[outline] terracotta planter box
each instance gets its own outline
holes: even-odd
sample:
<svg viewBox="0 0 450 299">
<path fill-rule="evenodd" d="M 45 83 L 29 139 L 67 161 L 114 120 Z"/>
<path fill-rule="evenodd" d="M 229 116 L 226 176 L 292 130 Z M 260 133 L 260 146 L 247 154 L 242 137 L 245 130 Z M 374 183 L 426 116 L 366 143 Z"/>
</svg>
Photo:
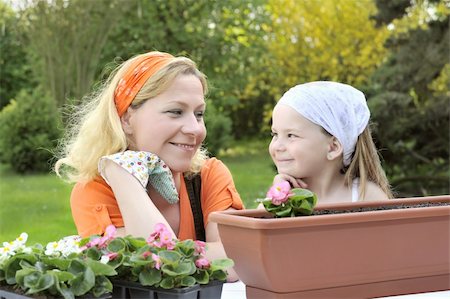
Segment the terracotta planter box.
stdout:
<svg viewBox="0 0 450 299">
<path fill-rule="evenodd" d="M 366 210 L 383 207 L 383 210 L 272 219 L 269 213 L 262 209 L 218 212 L 211 215 L 210 220 L 218 223 L 219 232 L 228 257 L 234 260 L 236 272 L 246 286 L 247 298 L 364 298 L 426 292 L 450 289 L 450 195 L 442 196 L 389 200 L 390 201 L 324 205 L 316 207 L 317 212 L 331 209 L 341 211 L 352 209 Z M 417 205 L 421 206 L 404 209 L 388 209 L 400 205 Z"/>
<path fill-rule="evenodd" d="M 141 284 L 127 281 L 113 281 L 113 299 L 186 299 L 201 299 L 220 298 L 222 292 L 223 282 L 219 281 L 212 281 L 206 285 L 195 285 L 190 287 L 170 289 L 166 289 L 142 286 Z"/>
</svg>

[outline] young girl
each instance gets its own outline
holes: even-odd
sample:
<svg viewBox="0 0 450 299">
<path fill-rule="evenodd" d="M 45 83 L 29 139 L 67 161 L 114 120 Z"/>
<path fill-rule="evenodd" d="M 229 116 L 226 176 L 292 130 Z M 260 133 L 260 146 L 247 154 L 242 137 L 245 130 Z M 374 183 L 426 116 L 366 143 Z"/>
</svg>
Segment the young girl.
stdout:
<svg viewBox="0 0 450 299">
<path fill-rule="evenodd" d="M 148 237 L 157 223 L 163 223 L 180 239 L 197 239 L 198 233 L 193 215 L 199 210 L 192 209 L 185 179 L 201 175 L 200 204 L 205 238 L 208 245 L 208 257 L 212 259 L 225 256 L 216 225 L 208 222 L 208 215 L 214 211 L 243 208 L 242 202 L 235 188 L 230 172 L 222 162 L 214 158 L 208 159 L 201 145 L 207 135 L 203 119 L 206 106 L 204 96 L 207 91 L 206 78 L 190 59 L 159 52 L 150 52 L 135 57 L 125 62 L 114 71 L 100 92 L 75 115 L 63 147 L 63 157 L 56 162 L 55 169 L 56 173 L 76 183 L 71 194 L 71 209 L 78 232 L 83 237 L 93 234 L 102 234 L 110 223 L 117 227 L 120 234 Z M 230 271 L 229 280 L 236 280 L 234 272 Z"/>
<path fill-rule="evenodd" d="M 362 200 L 381 200 L 392 198 L 392 194 L 373 141 L 368 124 L 370 115 L 364 94 L 358 90 L 348 85 L 335 82 L 319 81 L 295 86 L 285 93 L 273 109 L 272 140 L 269 146 L 269 151 L 278 171 L 274 179 L 274 184 L 287 179 L 293 187 L 307 188 L 317 194 L 320 203 L 341 202 L 354 202 Z"/>
</svg>

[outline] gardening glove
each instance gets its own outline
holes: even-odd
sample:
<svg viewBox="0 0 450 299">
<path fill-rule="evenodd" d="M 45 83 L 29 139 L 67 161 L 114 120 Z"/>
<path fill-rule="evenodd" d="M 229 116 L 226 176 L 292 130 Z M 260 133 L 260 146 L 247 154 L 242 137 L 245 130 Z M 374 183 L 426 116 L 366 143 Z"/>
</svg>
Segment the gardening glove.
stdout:
<svg viewBox="0 0 450 299">
<path fill-rule="evenodd" d="M 99 172 L 108 184 L 103 169 L 103 162 L 107 159 L 112 161 L 119 165 L 135 177 L 140 183 L 145 190 L 149 182 L 159 194 L 171 204 L 178 202 L 178 195 L 172 174 L 168 166 L 155 154 L 148 152 L 126 150 L 128 151 L 102 157 L 99 162 Z"/>
</svg>

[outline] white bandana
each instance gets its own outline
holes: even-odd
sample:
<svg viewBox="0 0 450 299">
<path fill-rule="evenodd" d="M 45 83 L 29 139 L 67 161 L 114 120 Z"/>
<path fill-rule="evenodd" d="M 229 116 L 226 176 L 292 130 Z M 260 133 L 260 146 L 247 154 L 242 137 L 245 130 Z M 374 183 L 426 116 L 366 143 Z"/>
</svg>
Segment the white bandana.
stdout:
<svg viewBox="0 0 450 299">
<path fill-rule="evenodd" d="M 368 124 L 370 114 L 364 94 L 360 91 L 349 85 L 330 81 L 316 81 L 295 86 L 286 92 L 281 98 L 277 104 L 283 104 L 292 108 L 312 122 L 322 127 L 329 133 L 337 138 L 343 147 L 343 160 L 345 167 L 350 164 L 352 155 L 355 149 L 358 136 L 361 134 Z"/>
</svg>

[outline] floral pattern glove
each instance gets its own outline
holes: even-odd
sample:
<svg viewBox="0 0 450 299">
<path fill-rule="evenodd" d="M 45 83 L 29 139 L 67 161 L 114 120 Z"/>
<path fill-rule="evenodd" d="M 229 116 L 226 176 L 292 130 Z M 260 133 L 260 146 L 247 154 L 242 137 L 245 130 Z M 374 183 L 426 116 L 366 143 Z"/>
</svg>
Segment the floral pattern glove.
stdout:
<svg viewBox="0 0 450 299">
<path fill-rule="evenodd" d="M 104 174 L 103 168 L 105 159 L 111 160 L 126 170 L 131 174 L 139 181 L 143 188 L 146 188 L 148 183 L 150 183 L 158 193 L 166 199 L 171 204 L 178 202 L 178 195 L 172 174 L 168 166 L 155 154 L 148 152 L 127 150 L 127 151 L 102 157 L 99 162 L 99 172 L 108 184 L 109 184 Z"/>
</svg>

